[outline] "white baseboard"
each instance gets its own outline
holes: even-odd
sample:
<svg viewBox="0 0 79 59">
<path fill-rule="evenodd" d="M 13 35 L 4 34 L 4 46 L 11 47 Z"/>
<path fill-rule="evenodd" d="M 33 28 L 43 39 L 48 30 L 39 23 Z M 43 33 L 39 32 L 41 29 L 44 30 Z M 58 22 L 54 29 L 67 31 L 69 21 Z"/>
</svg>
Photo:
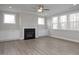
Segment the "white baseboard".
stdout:
<svg viewBox="0 0 79 59">
<path fill-rule="evenodd" d="M 64 40 L 70 41 L 74 42 L 79 43 L 79 40 L 75 40 L 74 38 L 74 40 L 67 38 L 58 36 L 52 35 L 49 36 L 51 37 L 58 38 Z"/>
<path fill-rule="evenodd" d="M 22 40 L 20 39 L 6 39 L 4 40 L 0 40 L 0 42 L 12 41 L 17 40 Z"/>
</svg>

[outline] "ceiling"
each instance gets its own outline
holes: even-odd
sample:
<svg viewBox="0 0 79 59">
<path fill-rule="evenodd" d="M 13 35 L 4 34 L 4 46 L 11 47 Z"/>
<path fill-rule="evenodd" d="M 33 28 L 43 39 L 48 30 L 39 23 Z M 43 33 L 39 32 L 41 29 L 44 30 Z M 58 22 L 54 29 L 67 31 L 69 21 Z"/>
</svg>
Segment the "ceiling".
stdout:
<svg viewBox="0 0 79 59">
<path fill-rule="evenodd" d="M 0 10 L 13 12 L 17 12 L 28 13 L 38 15 L 40 15 L 37 11 L 38 4 L 0 4 Z M 48 16 L 52 15 L 62 12 L 68 10 L 68 9 L 73 7 L 75 5 L 71 4 L 44 4 L 45 8 L 51 9 L 48 11 L 46 11 L 42 14 L 45 16 L 47 16 L 50 15 Z M 9 8 L 9 6 L 12 6 L 12 8 Z"/>
</svg>

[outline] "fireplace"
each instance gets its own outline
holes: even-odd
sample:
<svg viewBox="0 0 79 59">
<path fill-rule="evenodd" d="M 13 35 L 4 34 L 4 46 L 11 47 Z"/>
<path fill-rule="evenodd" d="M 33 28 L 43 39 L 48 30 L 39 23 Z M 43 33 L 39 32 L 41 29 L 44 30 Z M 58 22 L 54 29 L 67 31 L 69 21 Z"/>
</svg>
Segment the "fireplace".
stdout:
<svg viewBox="0 0 79 59">
<path fill-rule="evenodd" d="M 33 39 L 35 39 L 35 29 L 33 28 L 25 28 L 24 31 L 24 40 Z"/>
</svg>

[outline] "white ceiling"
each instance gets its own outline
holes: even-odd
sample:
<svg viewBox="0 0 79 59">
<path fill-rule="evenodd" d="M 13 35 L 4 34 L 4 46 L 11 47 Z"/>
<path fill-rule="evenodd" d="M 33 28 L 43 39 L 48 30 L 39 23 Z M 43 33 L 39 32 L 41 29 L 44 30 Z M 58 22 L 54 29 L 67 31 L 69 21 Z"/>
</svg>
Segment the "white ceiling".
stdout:
<svg viewBox="0 0 79 59">
<path fill-rule="evenodd" d="M 0 10 L 6 11 L 17 12 L 23 12 L 26 13 L 24 12 L 33 14 L 38 15 L 39 13 L 37 11 L 38 4 L 0 4 Z M 44 4 L 45 8 L 51 9 L 49 11 L 45 11 L 44 14 L 45 15 L 54 15 L 54 14 L 62 12 L 68 10 L 68 9 L 73 7 L 75 5 L 71 4 Z M 12 8 L 9 8 L 9 6 L 12 6 Z"/>
</svg>

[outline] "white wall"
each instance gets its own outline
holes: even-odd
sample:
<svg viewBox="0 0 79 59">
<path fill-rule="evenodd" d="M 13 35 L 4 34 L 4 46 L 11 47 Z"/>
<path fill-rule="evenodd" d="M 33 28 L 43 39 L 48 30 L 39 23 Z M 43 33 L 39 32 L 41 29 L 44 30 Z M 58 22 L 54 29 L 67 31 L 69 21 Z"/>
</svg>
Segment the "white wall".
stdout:
<svg viewBox="0 0 79 59">
<path fill-rule="evenodd" d="M 46 25 L 45 26 L 41 25 L 38 25 L 37 30 L 39 38 L 40 37 L 44 36 L 48 36 L 48 31 Z"/>
<path fill-rule="evenodd" d="M 12 40 L 23 39 L 24 37 L 24 28 L 35 28 L 36 30 L 36 37 L 45 36 L 47 35 L 46 26 L 47 25 L 43 26 L 38 25 L 38 16 L 31 14 L 24 13 L 20 13 L 6 12 L 0 11 L 0 41 L 5 41 Z M 16 16 L 16 24 L 4 24 L 3 21 L 4 19 L 3 14 L 6 13 L 15 14 Z"/>
<path fill-rule="evenodd" d="M 62 29 L 56 30 L 52 29 L 52 22 L 51 24 L 52 18 L 54 16 L 51 16 L 46 18 L 47 20 L 47 24 L 49 35 L 49 36 L 63 39 L 76 42 L 79 42 L 79 31 L 71 30 L 60 30 Z M 76 8 L 71 10 L 73 11 L 69 10 L 69 11 L 58 14 L 54 15 L 56 16 L 60 16 L 62 15 L 69 14 L 79 12 L 78 9 L 79 11 L 79 9 L 75 7 Z"/>
<path fill-rule="evenodd" d="M 3 30 L 1 31 L 0 32 L 0 42 L 3 41 L 15 40 L 19 40 L 20 38 L 19 39 L 20 34 L 19 36 L 20 32 L 19 30 Z"/>
<path fill-rule="evenodd" d="M 20 13 L 19 15 L 20 25 L 20 29 L 21 33 L 20 31 L 20 36 L 23 40 L 24 36 L 24 28 L 35 28 L 36 30 L 36 38 L 38 36 L 37 33 L 37 16 L 29 14 L 26 14 L 22 13 L 24 14 Z"/>
<path fill-rule="evenodd" d="M 50 36 L 53 37 L 54 37 L 67 40 L 77 42 L 79 42 L 79 31 L 75 31 L 65 30 L 50 30 Z"/>
<path fill-rule="evenodd" d="M 36 38 L 42 36 L 46 36 L 47 35 L 46 26 L 45 24 L 44 26 L 38 25 L 38 16 L 30 14 L 21 13 L 19 14 L 20 18 L 19 16 L 20 22 L 21 34 L 21 38 L 24 38 L 24 30 L 23 32 L 24 28 L 35 28 L 36 30 Z"/>
<path fill-rule="evenodd" d="M 3 23 L 4 19 L 4 15 L 3 17 L 4 13 L 7 13 L 12 14 L 10 13 L 12 12 L 4 12 L 0 11 L 0 41 L 5 41 L 12 40 L 19 39 L 19 31 L 20 33 L 19 29 L 19 25 L 18 14 L 16 13 L 12 13 L 13 14 L 17 15 L 16 16 L 16 24 L 5 24 Z"/>
</svg>

